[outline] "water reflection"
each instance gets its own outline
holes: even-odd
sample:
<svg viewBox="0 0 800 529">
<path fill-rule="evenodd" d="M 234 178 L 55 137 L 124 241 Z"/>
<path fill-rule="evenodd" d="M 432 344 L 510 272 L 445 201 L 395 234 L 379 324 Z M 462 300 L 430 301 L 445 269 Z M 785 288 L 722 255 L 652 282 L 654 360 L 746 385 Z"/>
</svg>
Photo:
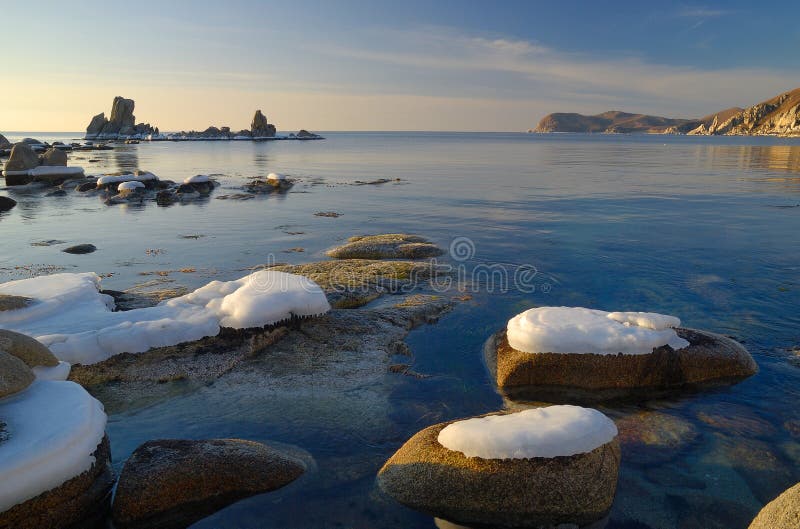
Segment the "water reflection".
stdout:
<svg viewBox="0 0 800 529">
<path fill-rule="evenodd" d="M 138 145 L 117 144 L 111 153 L 110 162 L 113 168 L 110 172 L 132 172 L 138 169 L 140 169 L 139 164 Z"/>
</svg>

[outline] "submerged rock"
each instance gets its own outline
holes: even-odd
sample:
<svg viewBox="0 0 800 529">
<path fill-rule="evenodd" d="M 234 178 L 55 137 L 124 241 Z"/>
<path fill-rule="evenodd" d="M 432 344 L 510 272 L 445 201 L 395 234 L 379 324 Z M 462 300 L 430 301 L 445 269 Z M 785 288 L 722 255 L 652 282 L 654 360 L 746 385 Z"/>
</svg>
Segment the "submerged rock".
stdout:
<svg viewBox="0 0 800 529">
<path fill-rule="evenodd" d="M 445 253 L 441 249 L 423 237 L 405 234 L 380 234 L 382 235 L 359 236 L 349 237 L 347 244 L 330 249 L 325 253 L 330 257 L 340 259 L 416 259 L 434 257 Z"/>
<path fill-rule="evenodd" d="M 30 304 L 33 300 L 27 297 L 3 294 L 0 294 L 0 311 L 16 310 L 25 307 Z"/>
<path fill-rule="evenodd" d="M 9 330 L 0 329 L 0 349 L 22 360 L 28 367 L 32 368 L 38 366 L 52 367 L 58 365 L 59 361 L 46 346 L 29 336 Z"/>
<path fill-rule="evenodd" d="M 443 447 L 443 431 L 462 420 L 433 425 L 416 434 L 391 457 L 379 472 L 377 480 L 381 489 L 403 504 L 434 516 L 467 525 L 476 524 L 497 527 L 549 527 L 561 524 L 588 525 L 604 518 L 610 509 L 615 495 L 620 457 L 620 450 L 611 421 L 606 418 L 613 432 L 610 436 L 586 446 L 587 451 L 567 449 L 572 454 L 537 457 L 486 458 L 478 456 L 469 457 L 460 451 Z M 501 427 L 486 425 L 499 436 Z M 560 447 L 541 448 L 543 453 Z M 551 435 L 558 436 L 557 427 Z M 483 438 L 480 445 L 485 446 Z"/>
<path fill-rule="evenodd" d="M 800 482 L 798 484 L 790 488 L 768 504 L 760 511 L 749 527 L 749 529 L 797 529 L 800 525 Z"/>
<path fill-rule="evenodd" d="M 80 245 L 75 245 L 62 250 L 63 252 L 73 254 L 84 254 L 93 253 L 97 248 L 92 244 L 78 244 Z"/>
<path fill-rule="evenodd" d="M 113 506 L 113 518 L 117 528 L 183 528 L 240 499 L 280 488 L 297 479 L 305 470 L 305 463 L 260 443 L 237 439 L 214 439 L 197 441 L 181 440 L 162 440 L 150 441 L 137 448 L 125 464 L 121 473 Z"/>
<path fill-rule="evenodd" d="M 34 375 L 30 368 L 20 359 L 13 355 L 5 351 L 0 346 L 0 399 L 19 392 L 27 388 L 35 379 Z"/>
<path fill-rule="evenodd" d="M 755 361 L 743 346 L 727 337 L 705 331 L 676 327 L 677 336 L 690 342 L 689 346 L 676 350 L 668 345 L 661 346 L 646 354 L 538 353 L 520 352 L 509 345 L 506 331 L 501 331 L 487 341 L 485 351 L 487 365 L 498 387 L 513 398 L 550 399 L 560 401 L 566 398 L 590 401 L 632 397 L 649 397 L 668 390 L 701 385 L 728 383 L 749 377 L 759 371 Z"/>
</svg>

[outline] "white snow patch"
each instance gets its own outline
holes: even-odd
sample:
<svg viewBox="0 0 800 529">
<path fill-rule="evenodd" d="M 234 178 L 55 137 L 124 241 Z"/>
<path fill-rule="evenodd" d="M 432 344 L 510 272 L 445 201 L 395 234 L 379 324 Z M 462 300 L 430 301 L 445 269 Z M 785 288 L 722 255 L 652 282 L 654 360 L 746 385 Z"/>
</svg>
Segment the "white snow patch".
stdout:
<svg viewBox="0 0 800 529">
<path fill-rule="evenodd" d="M 206 183 L 210 181 L 210 177 L 207 175 L 196 175 L 189 177 L 185 178 L 183 183 L 185 184 L 202 183 Z"/>
<path fill-rule="evenodd" d="M 655 348 L 668 345 L 677 350 L 688 346 L 689 342 L 679 337 L 673 328 L 681 324 L 678 318 L 654 313 L 632 312 L 617 312 L 609 313 L 604 311 L 577 307 L 542 307 L 528 310 L 512 318 L 507 324 L 507 336 L 509 345 L 520 352 L 539 353 L 649 354 Z"/>
<path fill-rule="evenodd" d="M 68 377 L 71 370 L 71 364 L 67 362 L 61 361 L 55 366 L 36 366 L 32 368 L 32 370 L 37 380 L 66 380 Z"/>
<path fill-rule="evenodd" d="M 120 184 L 117 189 L 120 191 L 132 191 L 141 188 L 145 188 L 145 184 L 139 181 L 127 181 Z"/>
<path fill-rule="evenodd" d="M 508 414 L 468 419 L 452 423 L 441 430 L 438 436 L 438 442 L 447 449 L 460 452 L 469 457 L 478 457 L 486 459 L 518 459 L 539 457 L 549 458 L 587 453 L 613 440 L 618 432 L 613 421 L 597 410 L 570 405 L 557 405 Z"/>
<path fill-rule="evenodd" d="M 82 175 L 85 170 L 81 167 L 51 166 L 38 166 L 28 171 L 29 176 L 37 177 L 38 176 L 63 175 Z"/>
<path fill-rule="evenodd" d="M 47 346 L 60 359 L 71 363 L 92 364 L 123 352 L 138 353 L 157 347 L 169 346 L 217 335 L 221 326 L 235 328 L 259 327 L 279 322 L 294 316 L 318 316 L 330 310 L 325 294 L 318 285 L 306 277 L 275 271 L 259 271 L 234 281 L 224 282 L 214 281 L 184 296 L 164 301 L 157 306 L 113 313 L 114 303 L 110 296 L 99 293 L 100 279 L 95 273 L 56 274 L 0 284 L 0 293 L 33 297 L 37 302 L 20 309 L 0 312 L 0 326 L 34 337 Z"/>
<path fill-rule="evenodd" d="M 267 180 L 284 181 L 287 179 L 286 175 L 282 174 L 275 173 L 271 173 L 267 176 Z"/>
<path fill-rule="evenodd" d="M 113 175 L 108 175 L 100 177 L 97 181 L 97 185 L 103 185 L 133 181 L 146 182 L 144 181 L 158 180 L 157 176 L 150 172 L 146 172 L 138 175 L 133 174 Z"/>
<path fill-rule="evenodd" d="M 0 417 L 5 422 L 9 439 L 0 445 L 0 513 L 8 509 L 56 487 L 89 469 L 96 459 L 91 455 L 103 439 L 107 418 L 101 403 L 92 397 L 79 385 L 72 382 L 37 380 L 24 391 L 0 400 Z"/>
</svg>

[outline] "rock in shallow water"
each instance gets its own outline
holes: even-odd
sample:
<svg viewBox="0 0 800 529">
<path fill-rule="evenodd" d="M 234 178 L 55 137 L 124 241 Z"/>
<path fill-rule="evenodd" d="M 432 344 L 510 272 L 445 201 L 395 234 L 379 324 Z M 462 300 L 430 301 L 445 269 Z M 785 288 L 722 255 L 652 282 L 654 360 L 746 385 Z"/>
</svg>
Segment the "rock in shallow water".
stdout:
<svg viewBox="0 0 800 529">
<path fill-rule="evenodd" d="M 748 529 L 797 529 L 800 525 L 800 483 L 787 490 L 763 508 L 750 525 Z"/>
<path fill-rule="evenodd" d="M 603 519 L 609 511 L 615 494 L 620 457 L 619 443 L 616 438 L 589 452 L 551 458 L 537 457 L 522 459 L 487 459 L 466 456 L 460 452 L 446 449 L 439 441 L 439 433 L 453 421 L 429 427 L 416 434 L 393 455 L 379 472 L 378 483 L 382 490 L 401 503 L 434 516 L 468 525 L 480 524 L 503 527 L 546 527 L 570 524 L 581 527 Z"/>
<path fill-rule="evenodd" d="M 17 202 L 9 197 L 0 196 L 0 212 L 6 211 L 10 210 L 16 206 Z"/>
<path fill-rule="evenodd" d="M 71 246 L 61 251 L 72 254 L 87 254 L 96 251 L 96 247 L 92 244 L 80 244 L 79 245 Z"/>
<path fill-rule="evenodd" d="M 120 477 L 113 506 L 113 518 L 117 528 L 157 528 L 161 529 L 186 527 L 229 504 L 246 497 L 278 489 L 297 479 L 305 470 L 305 463 L 259 443 L 237 439 L 193 440 L 162 440 L 150 441 L 137 448 L 125 464 Z"/>
<path fill-rule="evenodd" d="M 498 333 L 487 341 L 485 348 L 487 364 L 499 388 L 513 398 L 545 399 L 558 402 L 565 398 L 591 402 L 616 398 L 649 397 L 687 386 L 735 381 L 755 374 L 759 368 L 747 350 L 738 343 L 724 336 L 708 332 L 684 328 L 676 328 L 677 335 L 690 342 L 689 346 L 676 351 L 668 346 L 659 347 L 646 354 L 531 353 L 516 350 L 508 344 L 505 330 Z"/>
<path fill-rule="evenodd" d="M 0 294 L 0 311 L 7 311 L 20 309 L 25 307 L 32 302 L 31 298 L 20 296 Z"/>
<path fill-rule="evenodd" d="M 405 234 L 383 234 L 379 235 L 359 236 L 349 237 L 347 244 L 330 249 L 325 253 L 330 257 L 340 259 L 414 259 L 434 257 L 445 253 L 441 249 L 423 237 Z"/>
</svg>

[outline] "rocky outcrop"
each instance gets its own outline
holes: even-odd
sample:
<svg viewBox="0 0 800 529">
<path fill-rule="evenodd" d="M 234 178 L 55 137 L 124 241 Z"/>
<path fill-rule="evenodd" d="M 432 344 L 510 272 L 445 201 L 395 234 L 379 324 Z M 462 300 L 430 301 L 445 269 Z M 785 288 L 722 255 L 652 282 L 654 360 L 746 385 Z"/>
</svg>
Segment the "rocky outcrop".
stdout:
<svg viewBox="0 0 800 529">
<path fill-rule="evenodd" d="M 325 253 L 330 257 L 340 259 L 417 259 L 434 257 L 444 254 L 443 250 L 423 237 L 406 234 L 383 234 L 379 235 L 359 236 L 350 237 L 346 244 L 330 249 Z"/>
<path fill-rule="evenodd" d="M 257 110 L 252 120 L 250 131 L 253 138 L 268 137 L 274 137 L 276 133 L 276 127 L 268 122 L 267 118 L 262 114 L 261 110 Z"/>
<path fill-rule="evenodd" d="M 510 459 L 489 459 L 465 456 L 462 452 L 447 449 L 441 443 L 440 432 L 454 421 L 431 426 L 417 433 L 392 456 L 378 473 L 377 482 L 382 490 L 404 505 L 456 523 L 497 527 L 578 527 L 588 525 L 604 518 L 610 509 L 615 495 L 620 458 L 620 447 L 616 438 L 590 451 L 569 456 Z"/>
<path fill-rule="evenodd" d="M 185 527 L 242 498 L 278 489 L 297 479 L 306 470 L 303 462 L 260 443 L 237 439 L 213 439 L 196 441 L 184 440 L 162 440 L 150 441 L 137 448 L 125 464 L 121 473 L 113 506 L 113 517 L 116 527 L 121 529 L 142 528 L 176 529 Z"/>
<path fill-rule="evenodd" d="M 104 113 L 94 116 L 87 128 L 85 139 L 125 139 L 133 137 L 142 137 L 156 133 L 156 129 L 147 123 L 136 124 L 133 112 L 135 107 L 135 101 L 118 96 L 113 100 L 110 118 L 106 119 Z"/>
<path fill-rule="evenodd" d="M 565 400 L 594 401 L 618 398 L 646 397 L 683 387 L 731 382 L 751 376 L 758 371 L 757 365 L 749 353 L 743 346 L 727 337 L 704 331 L 676 327 L 678 336 L 690 342 L 690 346 L 675 350 L 667 345 L 656 348 L 650 353 L 642 354 L 540 353 L 520 352 L 509 345 L 505 330 L 488 339 L 485 348 L 487 365 L 498 387 L 512 398 L 531 398 L 561 402 Z"/>
<path fill-rule="evenodd" d="M 10 149 L 12 146 L 11 142 L 4 136 L 0 133 L 0 149 Z"/>
<path fill-rule="evenodd" d="M 731 115 L 724 115 L 707 126 L 701 126 L 691 131 L 690 134 L 697 135 L 764 135 L 793 136 L 800 135 L 800 88 L 782 94 L 743 110 L 741 109 Z"/>
<path fill-rule="evenodd" d="M 800 482 L 798 484 L 790 488 L 763 508 L 752 522 L 748 529 L 795 529 L 800 527 Z"/>
</svg>

